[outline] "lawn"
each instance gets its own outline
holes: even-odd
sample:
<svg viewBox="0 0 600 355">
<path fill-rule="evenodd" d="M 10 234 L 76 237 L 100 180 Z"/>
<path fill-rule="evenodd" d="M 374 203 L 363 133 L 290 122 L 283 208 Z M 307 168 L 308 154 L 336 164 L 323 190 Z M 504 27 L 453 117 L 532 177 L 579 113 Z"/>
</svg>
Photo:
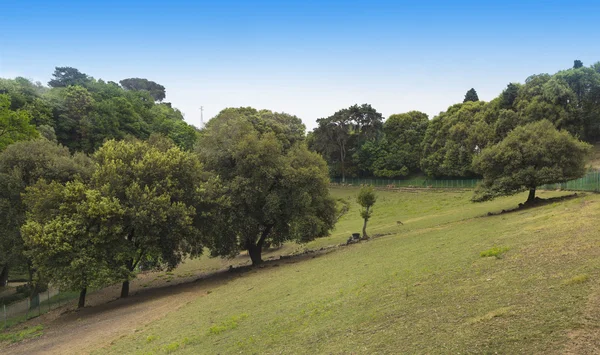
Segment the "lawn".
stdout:
<svg viewBox="0 0 600 355">
<path fill-rule="evenodd" d="M 100 349 L 98 354 L 147 353 L 217 354 L 343 353 L 560 353 L 577 347 L 575 334 L 585 334 L 590 321 L 586 315 L 597 314 L 589 300 L 600 292 L 597 286 L 600 273 L 600 221 L 597 217 L 600 207 L 600 195 L 591 194 L 516 212 L 487 216 L 487 212 L 513 208 L 527 198 L 524 194 L 480 204 L 470 203 L 471 191 L 413 190 L 392 191 L 381 190 L 368 230 L 371 235 L 380 234 L 379 238 L 299 260 L 291 259 L 270 262 L 222 283 L 214 283 L 190 303 Z M 354 199 L 358 189 L 334 188 L 333 195 L 349 200 L 351 209 L 341 220 L 332 236 L 300 246 L 288 245 L 278 252 L 283 254 L 343 243 L 351 232 L 359 232 L 362 226 Z M 177 272 L 189 273 L 209 267 L 219 267 L 219 260 L 202 259 L 185 263 Z M 539 192 L 542 198 L 565 195 L 560 192 Z"/>
</svg>

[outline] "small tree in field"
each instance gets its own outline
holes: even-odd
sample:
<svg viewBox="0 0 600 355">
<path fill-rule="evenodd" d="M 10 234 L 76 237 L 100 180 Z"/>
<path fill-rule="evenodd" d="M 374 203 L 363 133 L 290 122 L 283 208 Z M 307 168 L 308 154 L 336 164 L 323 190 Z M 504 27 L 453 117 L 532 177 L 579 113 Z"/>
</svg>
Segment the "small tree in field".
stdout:
<svg viewBox="0 0 600 355">
<path fill-rule="evenodd" d="M 485 148 L 473 161 L 474 170 L 482 174 L 484 179 L 482 185 L 477 189 L 473 201 L 480 201 L 488 200 L 501 195 L 511 195 L 529 189 L 529 196 L 526 203 L 531 203 L 535 201 L 536 188 L 545 184 L 560 183 L 579 178 L 585 174 L 586 159 L 591 147 L 586 143 L 580 141 L 565 131 L 558 131 L 550 121 L 543 120 L 515 128 L 506 138 L 496 145 Z"/>
<path fill-rule="evenodd" d="M 360 214 L 364 221 L 362 233 L 363 238 L 368 238 L 366 230 L 368 221 L 372 214 L 371 208 L 375 203 L 377 198 L 375 194 L 373 186 L 363 186 L 358 194 L 357 201 L 362 208 Z"/>
</svg>

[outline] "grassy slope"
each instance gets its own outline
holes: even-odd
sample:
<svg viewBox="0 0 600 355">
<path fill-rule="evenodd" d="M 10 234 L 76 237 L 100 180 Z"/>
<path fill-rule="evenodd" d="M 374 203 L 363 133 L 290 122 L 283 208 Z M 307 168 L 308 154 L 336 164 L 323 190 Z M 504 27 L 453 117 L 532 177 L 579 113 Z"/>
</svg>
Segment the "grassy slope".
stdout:
<svg viewBox="0 0 600 355">
<path fill-rule="evenodd" d="M 210 293 L 133 334 L 118 340 L 108 349 L 99 349 L 99 353 L 166 353 L 176 351 L 182 353 L 412 353 L 469 352 L 530 353 L 559 351 L 568 340 L 568 332 L 578 328 L 590 294 L 600 275 L 600 221 L 596 218 L 600 203 L 600 195 L 593 195 L 515 213 L 479 218 L 487 212 L 510 208 L 526 198 L 522 195 L 482 204 L 469 204 L 470 192 L 382 192 L 371 224 L 370 233 L 396 233 L 369 242 L 344 248 L 329 254 L 300 262 L 282 261 L 245 273 L 225 284 L 212 288 Z M 339 243 L 347 238 L 348 233 L 360 229 L 357 206 L 353 204 L 352 210 L 343 218 L 333 236 L 304 246 L 310 248 Z M 501 259 L 480 257 L 479 253 L 494 246 L 505 246 L 511 249 Z M 352 198 L 356 189 L 334 189 L 335 196 Z M 558 195 L 554 193 L 541 193 L 541 197 Z M 397 227 L 396 220 L 401 220 L 405 225 Z M 193 262 L 184 267 L 192 269 Z"/>
</svg>

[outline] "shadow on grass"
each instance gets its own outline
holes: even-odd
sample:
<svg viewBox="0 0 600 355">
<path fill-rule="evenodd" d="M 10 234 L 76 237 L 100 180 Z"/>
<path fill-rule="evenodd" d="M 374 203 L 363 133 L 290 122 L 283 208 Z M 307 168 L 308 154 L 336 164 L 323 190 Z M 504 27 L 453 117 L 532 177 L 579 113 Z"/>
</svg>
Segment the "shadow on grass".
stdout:
<svg viewBox="0 0 600 355">
<path fill-rule="evenodd" d="M 579 193 L 574 193 L 574 194 L 544 199 L 538 197 L 537 196 L 533 202 L 525 203 L 519 203 L 517 208 L 515 208 L 494 213 L 495 212 L 488 212 L 486 216 L 493 216 L 522 211 L 529 209 L 543 206 L 558 202 L 584 197 L 586 194 Z"/>
</svg>

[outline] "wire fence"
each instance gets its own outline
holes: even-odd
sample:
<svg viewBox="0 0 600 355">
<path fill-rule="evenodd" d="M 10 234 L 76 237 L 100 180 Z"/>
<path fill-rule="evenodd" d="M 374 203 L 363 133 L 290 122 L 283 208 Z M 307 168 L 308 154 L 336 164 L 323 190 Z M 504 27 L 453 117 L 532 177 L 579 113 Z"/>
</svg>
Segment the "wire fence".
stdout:
<svg viewBox="0 0 600 355">
<path fill-rule="evenodd" d="M 479 179 L 463 179 L 445 180 L 423 179 L 406 179 L 408 180 L 392 179 L 362 178 L 347 178 L 343 182 L 341 178 L 331 178 L 330 181 L 333 186 L 350 186 L 371 185 L 377 187 L 381 187 L 396 188 L 400 187 L 413 188 L 456 188 L 473 189 L 483 180 Z M 581 178 L 563 183 L 551 184 L 550 183 L 537 188 L 544 190 L 560 190 L 589 191 L 600 192 L 600 171 L 593 171 Z"/>
<path fill-rule="evenodd" d="M 422 179 L 412 179 L 408 180 L 390 179 L 362 178 L 347 178 L 343 182 L 341 178 L 330 178 L 331 185 L 350 186 L 370 185 L 378 187 L 388 187 L 393 188 L 397 187 L 420 188 L 475 188 L 481 180 L 479 179 L 466 179 L 444 180 Z"/>
<path fill-rule="evenodd" d="M 62 292 L 58 289 L 51 288 L 46 291 L 40 293 L 30 298 L 28 297 L 24 299 L 7 304 L 5 304 L 5 296 L 0 298 L 0 329 L 6 328 L 32 318 L 37 317 L 52 310 L 61 307 L 74 298 L 71 292 Z"/>
</svg>

